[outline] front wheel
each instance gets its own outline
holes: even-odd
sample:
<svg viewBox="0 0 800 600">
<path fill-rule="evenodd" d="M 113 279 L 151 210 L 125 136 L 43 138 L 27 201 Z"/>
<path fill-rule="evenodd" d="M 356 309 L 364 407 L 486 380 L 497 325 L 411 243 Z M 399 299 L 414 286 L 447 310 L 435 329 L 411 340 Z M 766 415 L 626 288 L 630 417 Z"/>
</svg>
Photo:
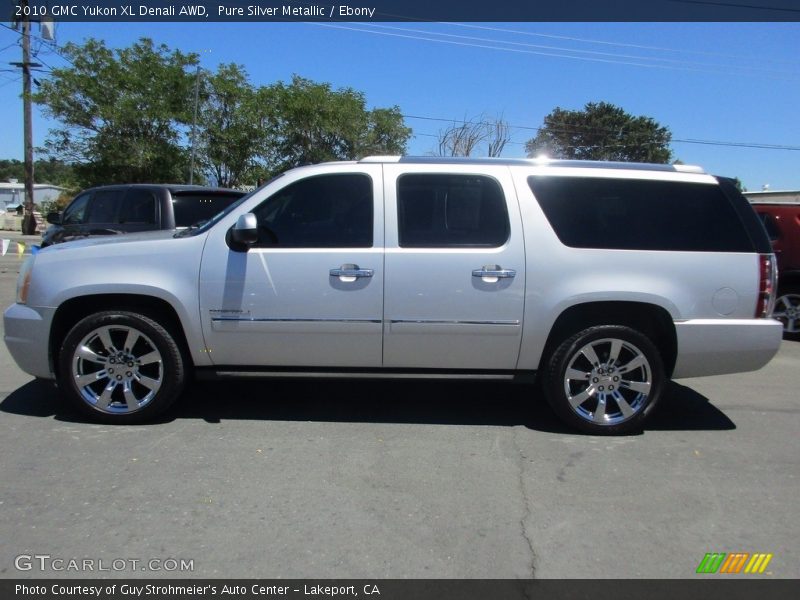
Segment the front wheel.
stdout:
<svg viewBox="0 0 800 600">
<path fill-rule="evenodd" d="M 543 371 L 543 389 L 550 404 L 563 421 L 582 431 L 594 434 L 621 434 L 638 431 L 659 400 L 665 383 L 664 369 L 659 352 L 648 338 L 632 328 L 614 325 L 605 325 L 588 328 L 563 341 L 546 360 Z"/>
<path fill-rule="evenodd" d="M 91 315 L 78 322 L 66 336 L 59 352 L 59 385 L 73 405 L 92 419 L 108 423 L 136 423 L 150 419 L 167 408 L 181 393 L 185 378 L 185 366 L 181 351 L 173 336 L 157 322 L 144 315 L 126 311 L 109 311 Z"/>
<path fill-rule="evenodd" d="M 780 290 L 775 303 L 775 307 L 772 314 L 773 318 L 780 320 L 783 324 L 784 328 L 784 338 L 792 340 L 800 340 L 800 287 L 785 287 Z"/>
</svg>

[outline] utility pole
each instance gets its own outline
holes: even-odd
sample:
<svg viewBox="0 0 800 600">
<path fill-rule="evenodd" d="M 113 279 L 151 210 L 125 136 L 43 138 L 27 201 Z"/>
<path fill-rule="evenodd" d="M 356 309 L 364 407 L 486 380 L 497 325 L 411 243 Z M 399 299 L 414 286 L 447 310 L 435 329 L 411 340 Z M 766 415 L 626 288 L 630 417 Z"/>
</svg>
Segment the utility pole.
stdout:
<svg viewBox="0 0 800 600">
<path fill-rule="evenodd" d="M 22 69 L 23 79 L 23 110 L 24 132 L 24 166 L 25 176 L 24 213 L 22 225 L 22 234 L 31 235 L 35 233 L 36 225 L 34 217 L 34 177 L 31 104 L 31 67 L 38 67 L 42 65 L 30 62 L 30 36 L 31 22 L 28 14 L 28 0 L 21 0 L 22 14 L 22 63 L 10 63 Z"/>
<path fill-rule="evenodd" d="M 189 176 L 189 185 L 193 184 L 193 176 L 195 161 L 195 138 L 198 107 L 199 93 L 199 85 L 201 69 L 198 63 L 196 71 L 196 77 L 194 93 L 194 108 L 191 133 L 190 169 Z"/>
</svg>

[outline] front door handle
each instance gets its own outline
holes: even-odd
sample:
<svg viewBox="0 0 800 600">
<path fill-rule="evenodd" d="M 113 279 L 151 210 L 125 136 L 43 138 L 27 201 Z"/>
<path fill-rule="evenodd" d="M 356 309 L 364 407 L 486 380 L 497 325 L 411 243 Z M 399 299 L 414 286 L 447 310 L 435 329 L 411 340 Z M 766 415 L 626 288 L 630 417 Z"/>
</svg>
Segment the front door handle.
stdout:
<svg viewBox="0 0 800 600">
<path fill-rule="evenodd" d="M 512 278 L 516 276 L 516 271 L 512 269 L 504 269 L 497 265 L 490 265 L 472 271 L 472 276 L 484 279 L 493 279 L 495 280 L 505 278 Z"/>
<path fill-rule="evenodd" d="M 357 265 L 347 264 L 337 268 L 331 269 L 329 273 L 330 277 L 337 277 L 344 282 L 351 282 L 361 278 L 368 278 L 374 275 L 374 269 L 362 269 Z"/>
</svg>

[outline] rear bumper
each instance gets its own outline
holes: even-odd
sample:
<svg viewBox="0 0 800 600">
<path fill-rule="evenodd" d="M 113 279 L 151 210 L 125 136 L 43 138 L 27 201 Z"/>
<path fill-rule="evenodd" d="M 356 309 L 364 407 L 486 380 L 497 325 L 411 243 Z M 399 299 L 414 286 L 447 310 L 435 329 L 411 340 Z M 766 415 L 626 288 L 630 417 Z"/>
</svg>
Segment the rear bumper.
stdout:
<svg viewBox="0 0 800 600">
<path fill-rule="evenodd" d="M 715 319 L 701 320 L 697 319 L 675 323 L 677 339 L 677 361 L 672 378 L 698 377 L 756 370 L 766 365 L 778 351 L 782 340 L 783 328 L 780 322 L 770 319 L 749 319 L 735 320 Z"/>
<path fill-rule="evenodd" d="M 27 373 L 39 378 L 52 379 L 54 375 L 51 370 L 48 352 L 50 327 L 55 310 L 51 308 L 34 308 L 18 304 L 14 304 L 5 311 L 3 316 L 4 326 L 4 340 L 12 357 L 19 367 Z"/>
</svg>

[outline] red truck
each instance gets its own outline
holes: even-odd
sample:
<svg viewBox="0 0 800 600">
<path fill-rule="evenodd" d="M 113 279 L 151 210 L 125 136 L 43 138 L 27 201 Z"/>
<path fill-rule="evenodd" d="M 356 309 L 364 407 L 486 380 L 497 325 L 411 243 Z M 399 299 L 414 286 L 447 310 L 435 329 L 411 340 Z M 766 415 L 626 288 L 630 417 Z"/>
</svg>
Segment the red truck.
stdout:
<svg viewBox="0 0 800 600">
<path fill-rule="evenodd" d="M 784 324 L 784 335 L 786 339 L 800 340 L 800 202 L 760 202 L 751 198 L 753 208 L 760 216 L 768 233 L 777 257 L 779 281 L 778 297 L 776 301 L 773 316 Z"/>
</svg>

